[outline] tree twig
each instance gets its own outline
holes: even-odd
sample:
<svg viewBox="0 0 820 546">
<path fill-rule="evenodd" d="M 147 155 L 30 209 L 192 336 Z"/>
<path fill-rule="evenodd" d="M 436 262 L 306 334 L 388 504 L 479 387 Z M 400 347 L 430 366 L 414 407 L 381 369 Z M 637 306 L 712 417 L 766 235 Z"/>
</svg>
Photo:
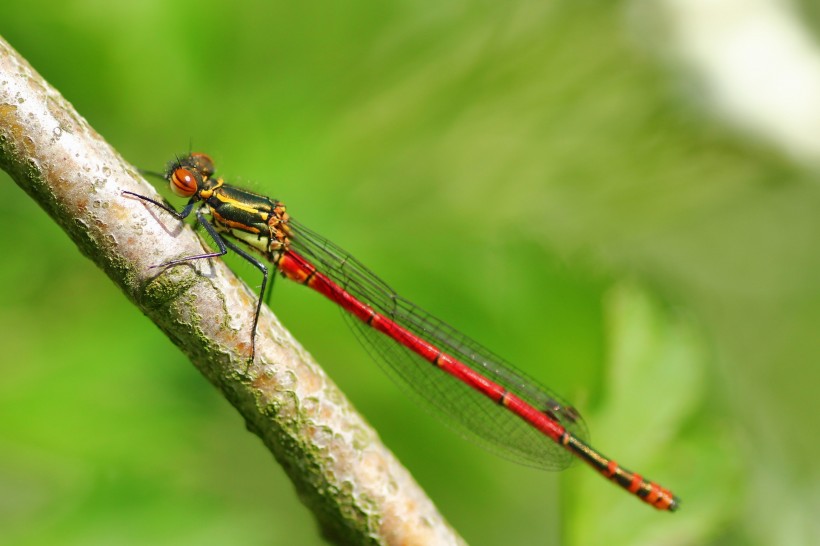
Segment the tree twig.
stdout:
<svg viewBox="0 0 820 546">
<path fill-rule="evenodd" d="M 0 165 L 64 230 L 83 253 L 98 265 L 143 313 L 152 319 L 241 413 L 249 429 L 259 436 L 288 473 L 304 503 L 313 511 L 326 538 L 339 544 L 457 544 L 462 543 L 415 482 L 312 359 L 281 326 L 267 307 L 260 316 L 255 361 L 249 366 L 249 333 L 256 296 L 219 260 L 203 260 L 163 270 L 150 269 L 151 265 L 202 252 L 202 243 L 191 229 L 140 201 L 122 196 L 123 189 L 154 197 L 157 192 L 87 124 L 86 120 L 0 37 Z"/>
</svg>

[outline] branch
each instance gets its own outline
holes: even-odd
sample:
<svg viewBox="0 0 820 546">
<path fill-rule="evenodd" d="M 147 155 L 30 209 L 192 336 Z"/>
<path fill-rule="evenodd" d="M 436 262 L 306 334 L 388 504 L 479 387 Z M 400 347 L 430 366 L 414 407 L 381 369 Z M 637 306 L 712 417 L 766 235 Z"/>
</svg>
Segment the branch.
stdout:
<svg viewBox="0 0 820 546">
<path fill-rule="evenodd" d="M 124 189 L 157 198 L 155 190 L 98 135 L 70 104 L 0 37 L 0 165 L 69 235 L 81 252 L 97 264 L 144 314 L 154 321 L 243 416 L 249 429 L 257 434 L 290 476 L 302 501 L 314 512 L 326 539 L 343 544 L 457 544 L 462 542 L 412 478 L 301 346 L 297 344 L 266 307 L 259 319 L 255 362 L 249 366 L 249 334 L 256 297 L 220 260 L 202 260 L 164 270 L 148 269 L 151 265 L 202 252 L 202 243 L 190 228 L 154 208 L 120 194 Z"/>
</svg>

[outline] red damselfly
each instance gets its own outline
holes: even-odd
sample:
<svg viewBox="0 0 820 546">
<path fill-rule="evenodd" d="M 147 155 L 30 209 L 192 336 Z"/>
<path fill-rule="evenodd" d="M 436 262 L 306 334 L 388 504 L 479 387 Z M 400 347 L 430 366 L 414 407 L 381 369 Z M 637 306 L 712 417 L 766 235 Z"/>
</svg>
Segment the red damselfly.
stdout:
<svg viewBox="0 0 820 546">
<path fill-rule="evenodd" d="M 214 240 L 219 251 L 169 261 L 154 267 L 166 267 L 194 260 L 221 256 L 232 250 L 262 272 L 263 278 L 251 332 L 251 361 L 255 354 L 256 325 L 268 282 L 268 266 L 232 241 L 238 242 L 261 254 L 285 277 L 308 286 L 338 304 L 367 349 L 392 377 L 409 386 L 415 397 L 430 404 L 467 435 L 524 464 L 554 470 L 563 469 L 578 457 L 606 478 L 659 510 L 676 511 L 681 501 L 668 490 L 622 467 L 586 443 L 587 428 L 577 411 L 558 396 L 460 332 L 401 297 L 347 252 L 289 217 L 282 202 L 223 183 L 223 178 L 215 177 L 212 159 L 203 153 L 192 153 L 171 162 L 163 175 L 176 195 L 190 199 L 181 212 L 156 200 L 130 192 L 122 192 L 151 203 L 183 220 L 196 209 L 196 219 Z"/>
</svg>

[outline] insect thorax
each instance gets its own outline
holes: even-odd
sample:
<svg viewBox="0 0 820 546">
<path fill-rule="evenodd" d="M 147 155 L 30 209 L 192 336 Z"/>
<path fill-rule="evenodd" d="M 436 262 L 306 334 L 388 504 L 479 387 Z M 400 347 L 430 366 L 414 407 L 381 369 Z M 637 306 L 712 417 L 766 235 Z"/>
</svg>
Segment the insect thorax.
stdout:
<svg viewBox="0 0 820 546">
<path fill-rule="evenodd" d="M 287 224 L 288 218 L 284 205 L 275 201 L 271 202 L 269 206 L 250 206 L 245 203 L 232 200 L 228 201 L 217 201 L 210 199 L 203 204 L 203 213 L 208 214 L 217 231 L 233 238 L 258 251 L 271 261 L 276 262 L 280 253 L 288 244 L 289 228 Z"/>
</svg>

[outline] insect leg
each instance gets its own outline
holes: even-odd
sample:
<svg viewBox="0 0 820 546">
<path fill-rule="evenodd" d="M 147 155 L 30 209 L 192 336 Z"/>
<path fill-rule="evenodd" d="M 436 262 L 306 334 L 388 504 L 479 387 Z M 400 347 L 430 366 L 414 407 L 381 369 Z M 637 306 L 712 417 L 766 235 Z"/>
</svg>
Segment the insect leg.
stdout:
<svg viewBox="0 0 820 546">
<path fill-rule="evenodd" d="M 270 301 L 274 286 L 276 278 L 276 275 L 274 275 L 270 282 L 270 286 L 264 296 L 265 296 L 265 304 L 269 306 L 270 306 Z"/>
<path fill-rule="evenodd" d="M 194 198 L 189 201 L 181 212 L 177 212 L 174 208 L 148 197 L 129 191 L 124 190 L 120 193 L 132 196 L 144 201 L 149 202 L 171 214 L 180 220 L 184 220 L 190 213 L 196 201 Z"/>
<path fill-rule="evenodd" d="M 219 248 L 219 252 L 208 253 L 190 256 L 174 260 L 151 266 L 151 268 L 155 268 L 166 267 L 194 260 L 218 257 L 227 254 L 226 242 L 209 221 L 204 216 L 200 207 L 196 213 L 198 223 L 203 226 Z"/>
<path fill-rule="evenodd" d="M 222 243 L 262 272 L 263 278 L 257 303 L 252 328 L 252 352 L 251 360 L 252 362 L 255 354 L 255 340 L 257 324 L 261 310 L 262 302 L 265 295 L 269 273 L 267 266 L 244 250 L 240 248 L 227 239 L 223 239 Z"/>
</svg>

